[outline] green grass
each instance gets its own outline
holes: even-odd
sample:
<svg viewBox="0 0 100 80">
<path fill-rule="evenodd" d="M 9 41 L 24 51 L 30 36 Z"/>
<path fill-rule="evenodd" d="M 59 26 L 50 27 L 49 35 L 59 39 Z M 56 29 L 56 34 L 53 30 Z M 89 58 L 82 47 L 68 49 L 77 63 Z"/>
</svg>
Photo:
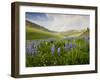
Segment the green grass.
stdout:
<svg viewBox="0 0 100 80">
<path fill-rule="evenodd" d="M 27 27 L 26 30 L 26 40 L 32 40 L 37 39 L 41 39 L 54 38 L 62 38 L 63 36 L 46 31 L 43 31 L 43 30 L 30 27 Z"/>
<path fill-rule="evenodd" d="M 37 47 L 37 51 L 34 55 L 31 53 L 26 53 L 26 67 L 30 67 L 45 66 L 50 66 L 67 65 L 74 65 L 85 64 L 89 64 L 89 42 L 84 39 L 78 39 L 78 37 L 82 37 L 83 36 L 88 37 L 89 35 L 89 31 L 87 30 L 77 32 L 79 31 L 77 31 L 61 32 L 63 33 L 58 32 L 60 33 L 50 31 L 44 28 L 43 27 L 36 24 L 35 24 L 28 22 L 27 21 L 26 28 L 26 43 L 30 42 L 34 40 L 37 41 L 37 45 L 39 41 L 39 45 Z M 71 45 L 69 44 L 71 43 L 76 45 L 76 47 L 65 49 L 65 44 Z M 54 44 L 55 45 L 55 49 L 53 54 L 52 55 L 51 48 Z M 60 54 L 59 56 L 57 49 L 58 50 L 59 47 L 61 49 Z M 74 37 L 74 39 L 65 39 L 63 38 L 68 38 L 66 37 Z M 45 40 L 49 40 L 47 39 L 53 39 L 55 40 L 47 41 Z M 40 43 L 40 40 L 44 40 L 46 41 L 41 41 Z M 76 40 L 75 38 L 76 36 Z"/>
<path fill-rule="evenodd" d="M 63 35 L 67 37 L 78 37 L 84 32 L 82 31 L 67 31 L 69 32 L 65 31 L 67 32 L 62 32 L 61 35 Z"/>
<path fill-rule="evenodd" d="M 72 65 L 85 64 L 89 64 L 89 45 L 88 41 L 87 41 L 83 39 L 76 39 L 78 40 L 70 39 L 72 40 L 68 39 L 70 40 L 60 40 L 48 41 L 50 42 L 46 41 L 42 41 L 37 47 L 38 51 L 36 54 L 32 55 L 29 55 L 27 52 L 26 59 L 26 66 L 29 67 L 44 66 L 51 66 L 66 65 Z M 76 47 L 66 49 L 64 48 L 65 44 L 69 44 L 67 45 L 71 44 L 69 43 L 76 44 Z M 52 45 L 55 45 L 55 50 L 53 56 L 51 50 Z M 58 55 L 57 49 L 60 47 L 61 48 L 60 55 Z"/>
</svg>

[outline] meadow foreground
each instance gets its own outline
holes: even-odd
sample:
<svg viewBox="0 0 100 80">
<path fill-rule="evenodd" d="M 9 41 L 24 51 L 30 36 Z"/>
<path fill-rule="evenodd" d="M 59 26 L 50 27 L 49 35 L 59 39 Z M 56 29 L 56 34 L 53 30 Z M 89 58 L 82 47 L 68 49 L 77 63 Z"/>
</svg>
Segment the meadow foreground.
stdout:
<svg viewBox="0 0 100 80">
<path fill-rule="evenodd" d="M 43 66 L 51 66 L 66 65 L 76 65 L 85 64 L 89 64 L 89 39 L 88 37 L 84 37 L 82 38 L 72 38 L 56 39 L 49 39 L 33 40 L 27 40 L 26 45 L 26 67 L 30 67 Z"/>
</svg>

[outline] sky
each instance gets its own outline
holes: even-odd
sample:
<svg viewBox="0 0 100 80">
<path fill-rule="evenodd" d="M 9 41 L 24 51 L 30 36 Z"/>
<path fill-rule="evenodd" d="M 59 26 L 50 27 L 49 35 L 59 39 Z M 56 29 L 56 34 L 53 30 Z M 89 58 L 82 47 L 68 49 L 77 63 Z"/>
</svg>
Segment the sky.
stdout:
<svg viewBox="0 0 100 80">
<path fill-rule="evenodd" d="M 89 29 L 89 20 L 90 22 L 89 18 L 90 19 L 89 15 L 82 15 L 68 14 L 60 14 L 46 13 L 40 13 L 26 12 L 26 20 L 27 20 L 31 22 L 35 23 L 44 27 L 48 29 L 49 30 L 58 32 L 62 32 L 70 30 L 79 30 L 86 29 L 88 27 Z"/>
</svg>

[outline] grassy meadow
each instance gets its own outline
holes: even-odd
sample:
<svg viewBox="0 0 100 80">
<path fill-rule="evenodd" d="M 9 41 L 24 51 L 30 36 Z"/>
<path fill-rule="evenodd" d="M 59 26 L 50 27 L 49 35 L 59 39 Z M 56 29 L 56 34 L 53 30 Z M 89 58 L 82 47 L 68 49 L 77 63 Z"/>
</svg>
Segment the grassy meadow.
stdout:
<svg viewBox="0 0 100 80">
<path fill-rule="evenodd" d="M 54 32 L 47 30 L 44 28 L 36 24 L 31 23 L 29 22 L 25 22 L 27 23 L 26 26 L 26 67 L 30 67 L 43 66 L 50 66 L 67 65 L 74 65 L 89 64 L 89 30 L 76 31 L 62 32 L 63 33 Z"/>
</svg>

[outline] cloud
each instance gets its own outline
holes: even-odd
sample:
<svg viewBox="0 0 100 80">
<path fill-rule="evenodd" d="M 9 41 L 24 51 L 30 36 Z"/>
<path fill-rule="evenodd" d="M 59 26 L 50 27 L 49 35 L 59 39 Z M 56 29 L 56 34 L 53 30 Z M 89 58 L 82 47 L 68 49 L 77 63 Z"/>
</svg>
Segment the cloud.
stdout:
<svg viewBox="0 0 100 80">
<path fill-rule="evenodd" d="M 87 15 L 79 15 L 65 14 L 67 15 L 61 14 L 45 14 L 46 17 L 48 17 L 44 20 L 43 18 L 42 20 L 43 16 L 42 17 L 38 16 L 38 20 L 37 18 L 36 20 L 30 19 L 32 23 L 33 22 L 36 23 L 50 30 L 54 31 L 63 32 L 61 31 L 73 30 L 77 30 L 84 29 L 88 27 L 89 27 L 89 16 Z"/>
</svg>

